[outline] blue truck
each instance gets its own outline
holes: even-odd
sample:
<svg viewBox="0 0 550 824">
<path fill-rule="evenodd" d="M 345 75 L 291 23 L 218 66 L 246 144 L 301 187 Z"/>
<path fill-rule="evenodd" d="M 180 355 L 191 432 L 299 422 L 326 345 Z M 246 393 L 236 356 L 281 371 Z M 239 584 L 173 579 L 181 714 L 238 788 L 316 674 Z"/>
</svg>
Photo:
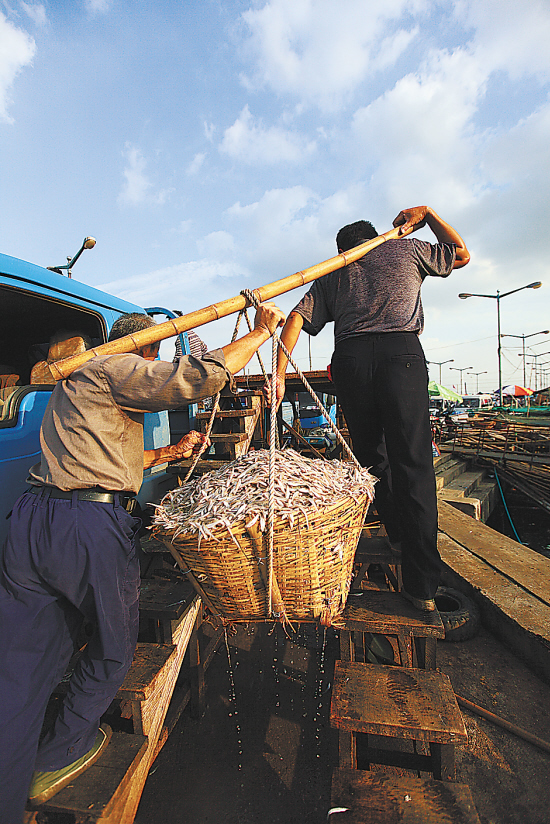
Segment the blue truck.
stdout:
<svg viewBox="0 0 550 824">
<path fill-rule="evenodd" d="M 40 456 L 39 433 L 42 418 L 53 387 L 40 382 L 38 364 L 48 359 L 52 339 L 64 330 L 84 336 L 95 346 L 106 342 L 113 322 L 123 313 L 147 311 L 141 307 L 86 285 L 57 272 L 0 253 L 0 548 L 7 531 L 7 517 L 15 501 L 25 490 L 29 467 L 38 461 Z M 141 505 L 158 500 L 174 483 L 174 476 L 169 476 L 165 464 L 145 471 L 143 484 L 138 497 Z M 168 412 L 145 414 L 144 449 L 152 449 L 172 443 Z M 167 310 L 156 308 L 150 313 L 174 316 Z"/>
</svg>

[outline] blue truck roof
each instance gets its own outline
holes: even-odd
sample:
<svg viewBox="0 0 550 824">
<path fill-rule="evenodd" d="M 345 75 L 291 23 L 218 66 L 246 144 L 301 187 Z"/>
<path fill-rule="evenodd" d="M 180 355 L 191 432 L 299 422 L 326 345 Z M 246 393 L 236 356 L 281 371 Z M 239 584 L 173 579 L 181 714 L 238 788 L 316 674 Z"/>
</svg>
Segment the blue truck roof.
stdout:
<svg viewBox="0 0 550 824">
<path fill-rule="evenodd" d="M 22 289 L 29 289 L 37 294 L 51 295 L 52 292 L 69 297 L 78 302 L 123 313 L 135 311 L 144 311 L 141 307 L 68 277 L 49 270 L 45 268 L 5 254 L 0 254 L 0 283 L 17 285 Z M 3 275 L 7 276 L 6 280 Z"/>
</svg>

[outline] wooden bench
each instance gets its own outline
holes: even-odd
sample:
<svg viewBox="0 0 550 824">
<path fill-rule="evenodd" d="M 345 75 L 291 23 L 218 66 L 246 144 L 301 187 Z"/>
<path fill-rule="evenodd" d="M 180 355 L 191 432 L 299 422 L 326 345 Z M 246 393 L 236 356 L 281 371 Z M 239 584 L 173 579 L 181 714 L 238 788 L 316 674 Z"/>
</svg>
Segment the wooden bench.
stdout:
<svg viewBox="0 0 550 824">
<path fill-rule="evenodd" d="M 347 808 L 347 813 L 328 815 L 329 824 L 480 824 L 469 787 L 459 783 L 404 776 L 391 775 L 383 771 L 370 772 L 347 769 L 338 769 L 333 772 L 331 799 L 331 808 Z"/>
<path fill-rule="evenodd" d="M 417 771 L 431 772 L 436 779 L 455 780 L 455 745 L 467 743 L 466 729 L 448 677 L 436 671 L 337 661 L 335 667 L 330 718 L 331 724 L 341 731 L 339 738 L 339 767 L 357 768 L 356 734 L 361 733 L 367 736 L 362 754 L 364 766 L 370 763 L 387 764 Z M 383 748 L 391 743 L 391 738 L 406 741 L 423 742 L 429 750 L 429 755 Z M 371 736 L 382 736 L 384 746 L 377 747 Z"/>
<path fill-rule="evenodd" d="M 401 666 L 409 667 L 418 666 L 425 669 L 436 669 L 436 650 L 437 638 L 442 639 L 446 635 L 438 611 L 423 612 L 416 609 L 399 594 L 391 591 L 369 590 L 349 594 L 345 609 L 335 625 L 340 630 L 340 652 L 342 661 L 365 660 L 364 653 L 358 652 L 363 646 L 364 633 L 377 633 L 396 638 Z"/>
</svg>

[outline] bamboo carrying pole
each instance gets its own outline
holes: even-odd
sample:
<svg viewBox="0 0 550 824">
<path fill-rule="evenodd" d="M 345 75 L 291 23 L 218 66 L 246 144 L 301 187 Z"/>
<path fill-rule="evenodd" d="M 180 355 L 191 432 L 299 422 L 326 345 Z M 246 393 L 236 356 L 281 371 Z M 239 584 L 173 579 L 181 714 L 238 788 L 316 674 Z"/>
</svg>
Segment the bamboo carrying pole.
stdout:
<svg viewBox="0 0 550 824">
<path fill-rule="evenodd" d="M 53 380 L 57 381 L 68 377 L 71 372 L 96 356 L 118 354 L 137 351 L 146 345 L 150 345 L 242 310 L 249 304 L 242 294 L 220 302 L 107 343 L 49 365 Z M 397 227 L 356 247 L 309 268 L 256 289 L 254 292 L 260 302 L 264 302 L 315 280 L 361 258 L 371 250 L 388 240 L 401 238 L 413 231 L 412 227 L 400 235 L 401 227 Z"/>
</svg>

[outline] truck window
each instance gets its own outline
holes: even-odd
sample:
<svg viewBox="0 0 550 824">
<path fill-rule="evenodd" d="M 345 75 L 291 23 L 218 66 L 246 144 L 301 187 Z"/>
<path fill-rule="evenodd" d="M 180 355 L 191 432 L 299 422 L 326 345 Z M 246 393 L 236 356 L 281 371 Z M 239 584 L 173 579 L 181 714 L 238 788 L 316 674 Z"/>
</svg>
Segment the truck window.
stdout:
<svg viewBox="0 0 550 824">
<path fill-rule="evenodd" d="M 56 337 L 72 336 L 85 342 L 85 348 L 103 343 L 106 339 L 105 325 L 101 317 L 93 312 L 60 301 L 7 286 L 0 286 L 0 426 L 13 426 L 19 407 L 17 399 L 27 394 L 18 390 L 33 384 L 41 385 L 40 370 L 35 368 L 40 362 L 47 361 L 49 353 L 62 351 L 59 346 L 55 350 L 54 343 Z M 35 367 L 34 380 L 32 376 Z"/>
</svg>

